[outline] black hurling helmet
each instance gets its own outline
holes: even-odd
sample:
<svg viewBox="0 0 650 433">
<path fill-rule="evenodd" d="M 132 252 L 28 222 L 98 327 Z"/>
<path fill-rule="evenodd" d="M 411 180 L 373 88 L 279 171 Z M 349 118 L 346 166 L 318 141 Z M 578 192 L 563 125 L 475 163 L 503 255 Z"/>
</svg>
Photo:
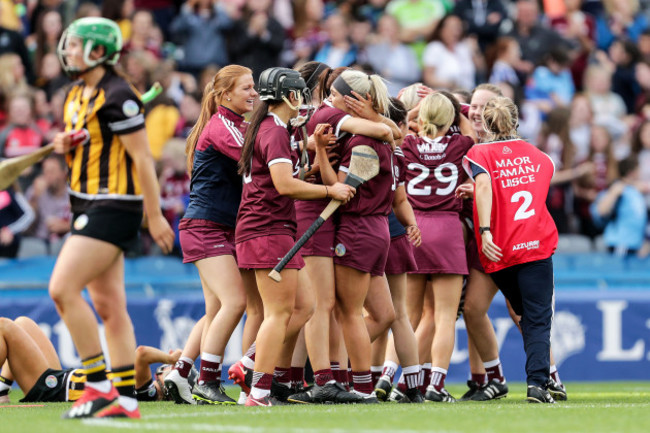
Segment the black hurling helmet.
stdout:
<svg viewBox="0 0 650 433">
<path fill-rule="evenodd" d="M 310 101 L 310 92 L 299 72 L 291 69 L 279 67 L 275 67 L 264 70 L 259 77 L 258 91 L 260 100 L 267 101 L 284 101 L 290 105 L 288 98 L 291 92 L 296 92 L 296 96 L 301 97 L 301 102 Z"/>
</svg>

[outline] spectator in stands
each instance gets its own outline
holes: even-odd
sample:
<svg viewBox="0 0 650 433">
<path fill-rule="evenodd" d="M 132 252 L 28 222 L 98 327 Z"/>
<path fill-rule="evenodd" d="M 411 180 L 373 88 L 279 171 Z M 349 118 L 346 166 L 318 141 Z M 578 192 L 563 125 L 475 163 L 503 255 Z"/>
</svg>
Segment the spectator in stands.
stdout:
<svg viewBox="0 0 650 433">
<path fill-rule="evenodd" d="M 25 45 L 23 37 L 18 32 L 1 27 L 0 28 L 0 56 L 5 54 L 12 53 L 18 56 L 24 69 L 24 73 L 29 82 L 33 82 L 34 78 L 33 70 L 28 51 Z"/>
<path fill-rule="evenodd" d="M 406 87 L 420 79 L 420 69 L 418 64 L 416 55 L 408 45 L 401 43 L 399 37 L 400 31 L 398 22 L 393 16 L 386 14 L 379 19 L 378 26 L 378 35 L 377 42 L 368 46 L 367 51 L 367 57 L 370 64 L 377 73 L 387 80 L 387 85 L 389 92 L 392 96 L 396 96 L 402 88 Z"/>
<path fill-rule="evenodd" d="M 127 54 L 133 51 L 144 51 L 148 52 L 157 58 L 161 58 L 161 53 L 159 48 L 152 39 L 152 33 L 154 26 L 154 22 L 152 12 L 145 10 L 138 10 L 133 14 L 132 21 L 132 31 L 130 39 L 124 45 L 124 50 Z M 200 26 L 196 29 L 207 33 L 205 27 L 199 27 L 204 24 L 195 23 Z M 208 50 L 211 48 L 211 44 L 204 44 L 204 50 Z"/>
<path fill-rule="evenodd" d="M 516 89 L 522 89 L 522 84 L 517 69 L 518 66 L 521 62 L 521 52 L 519 44 L 515 38 L 507 37 L 499 37 L 486 56 L 488 71 L 489 83 L 496 84 L 504 82 L 508 83 Z"/>
<path fill-rule="evenodd" d="M 34 220 L 34 213 L 28 203 L 20 192 L 16 192 L 11 188 L 0 192 L 0 257 L 13 258 L 17 256 L 20 243 L 20 237 L 21 233 L 28 229 Z"/>
<path fill-rule="evenodd" d="M 423 81 L 428 86 L 434 88 L 452 89 L 458 87 L 468 90 L 475 86 L 475 57 L 478 53 L 476 43 L 472 44 L 470 39 L 463 36 L 463 24 L 458 16 L 451 14 L 444 17 L 439 23 L 432 36 L 432 40 L 426 47 L 423 57 Z"/>
<path fill-rule="evenodd" d="M 572 100 L 570 108 L 571 112 L 569 120 L 570 136 L 575 148 L 575 161 L 579 163 L 587 160 L 590 151 L 591 131 L 591 127 L 593 119 L 593 114 L 590 101 L 587 95 L 583 93 L 577 93 Z"/>
<path fill-rule="evenodd" d="M 648 28 L 648 20 L 640 8 L 639 0 L 603 0 L 604 12 L 596 20 L 596 33 L 598 49 L 607 50 L 616 38 L 621 38 L 628 39 L 636 43 L 641 33 Z"/>
<path fill-rule="evenodd" d="M 365 4 L 360 6 L 358 10 L 358 14 L 363 17 L 370 20 L 373 28 L 376 28 L 382 16 L 385 15 L 385 10 L 388 0 L 370 0 Z"/>
<path fill-rule="evenodd" d="M 377 35 L 373 31 L 372 23 L 369 19 L 362 16 L 354 15 L 353 16 L 350 22 L 350 41 L 357 50 L 356 61 L 355 63 L 360 66 L 365 67 L 369 64 L 369 58 L 367 50 L 369 44 L 376 39 Z M 375 71 L 370 71 L 371 73 Z"/>
<path fill-rule="evenodd" d="M 158 60 L 148 52 L 144 50 L 132 50 L 124 57 L 123 64 L 125 71 L 129 78 L 130 82 L 139 92 L 143 93 L 148 89 L 151 84 L 151 74 L 158 64 Z"/>
<path fill-rule="evenodd" d="M 527 99 L 536 101 L 538 106 L 542 111 L 547 113 L 555 107 L 565 107 L 569 105 L 575 92 L 575 88 L 569 68 L 570 60 L 566 52 L 559 48 L 553 48 L 544 55 L 544 63 L 536 68 L 526 85 L 526 97 Z"/>
<path fill-rule="evenodd" d="M 301 64 L 312 59 L 313 55 L 327 40 L 327 34 L 321 28 L 321 23 L 324 12 L 323 4 L 321 0 L 303 0 L 294 2 L 294 11 L 295 23 L 289 34 L 289 43 L 287 48 L 282 55 L 282 63 L 291 65 L 296 64 Z"/>
<path fill-rule="evenodd" d="M 28 39 L 28 49 L 32 54 L 34 69 L 38 75 L 41 71 L 43 59 L 46 54 L 56 54 L 58 44 L 63 28 L 62 15 L 56 10 L 48 10 L 41 15 L 34 34 Z"/>
<path fill-rule="evenodd" d="M 51 155 L 42 162 L 42 175 L 36 178 L 26 193 L 26 197 L 35 213 L 36 225 L 32 235 L 44 242 L 49 252 L 53 252 L 52 248 L 57 249 L 55 244 L 60 242 L 61 238 L 70 231 L 70 221 L 71 217 L 70 204 L 67 188 L 67 165 L 64 158 L 60 155 Z"/>
<path fill-rule="evenodd" d="M 447 11 L 445 3 L 441 0 L 391 0 L 386 7 L 386 13 L 392 15 L 398 20 L 401 29 L 401 33 L 400 37 L 403 42 L 410 44 L 420 59 L 426 44 L 426 39 L 432 34 L 438 23 L 444 16 Z"/>
<path fill-rule="evenodd" d="M 485 52 L 486 48 L 496 40 L 499 32 L 499 28 L 502 22 L 508 15 L 506 8 L 501 0 L 457 0 L 454 8 L 453 13 L 461 17 L 467 26 L 467 31 L 468 35 L 477 37 L 479 46 L 481 51 Z"/>
<path fill-rule="evenodd" d="M 545 55 L 550 48 L 561 48 L 568 49 L 568 45 L 559 35 L 556 31 L 541 24 L 540 19 L 539 7 L 536 0 L 518 0 L 516 4 L 516 17 L 511 30 L 506 34 L 515 38 L 520 44 L 523 60 L 530 62 L 530 67 L 540 64 Z"/>
<path fill-rule="evenodd" d="M 552 17 L 550 24 L 552 28 L 572 46 L 572 53 L 570 57 L 572 58 L 571 71 L 576 88 L 582 89 L 583 76 L 589 60 L 590 55 L 595 46 L 596 34 L 596 26 L 594 17 L 589 14 L 584 12 L 581 8 L 583 0 L 564 0 L 564 4 L 566 8 L 565 13 Z"/>
<path fill-rule="evenodd" d="M 650 62 L 650 28 L 643 31 L 639 37 L 637 44 L 641 57 L 641 61 Z"/>
<path fill-rule="evenodd" d="M 634 155 L 619 162 L 618 169 L 621 175 L 620 180 L 616 181 L 605 191 L 600 194 L 590 208 L 594 222 L 604 228 L 604 242 L 610 252 L 622 256 L 634 254 L 640 250 L 643 244 L 647 220 L 647 208 L 644 197 L 638 188 L 639 172 L 638 160 Z"/>
<path fill-rule="evenodd" d="M 48 53 L 43 57 L 40 68 L 38 71 L 38 77 L 35 85 L 46 93 L 47 101 L 51 100 L 53 94 L 58 90 L 70 82 L 70 81 L 62 72 L 60 63 L 56 54 L 52 53 Z"/>
<path fill-rule="evenodd" d="M 208 65 L 215 63 L 221 66 L 227 65 L 229 61 L 225 37 L 225 33 L 233 27 L 233 20 L 231 16 L 235 10 L 225 9 L 232 4 L 207 0 L 189 0 L 182 6 L 180 14 L 172 21 L 170 30 L 174 40 L 183 50 L 183 57 L 179 59 L 179 68 L 183 71 L 189 72 L 196 76 Z"/>
<path fill-rule="evenodd" d="M 634 43 L 628 40 L 616 40 L 610 45 L 609 52 L 609 58 L 613 72 L 612 79 L 612 91 L 620 96 L 623 100 L 627 110 L 627 114 L 631 114 L 635 112 L 635 106 L 637 99 L 641 92 L 640 86 L 636 79 L 636 66 L 640 59 L 640 52 Z"/>
<path fill-rule="evenodd" d="M 173 138 L 166 143 L 162 153 L 161 164 L 162 168 L 159 180 L 161 191 L 161 206 L 163 214 L 176 234 L 174 248 L 172 253 L 179 256 L 182 256 L 178 231 L 179 222 L 185 211 L 189 202 L 190 186 L 190 179 L 187 173 L 185 154 L 185 140 L 176 138 Z"/>
<path fill-rule="evenodd" d="M 611 91 L 611 78 L 612 74 L 604 66 L 598 65 L 592 65 L 587 68 L 585 75 L 585 92 L 590 101 L 595 121 L 602 125 L 606 125 L 611 135 L 621 135 L 622 120 L 626 113 L 626 107 L 622 98 L 617 94 Z"/>
<path fill-rule="evenodd" d="M 640 170 L 640 181 L 645 184 L 645 194 L 648 199 L 648 203 L 650 206 L 650 124 L 650 120 L 644 120 L 635 132 L 632 147 L 632 154 L 638 158 Z"/>
<path fill-rule="evenodd" d="M 242 18 L 235 23 L 230 33 L 229 44 L 230 62 L 248 67 L 253 71 L 253 76 L 256 81 L 262 71 L 278 65 L 285 38 L 283 26 L 271 15 L 272 0 L 247 0 L 243 12 Z"/>
<path fill-rule="evenodd" d="M 76 19 L 87 17 L 101 17 L 101 10 L 98 5 L 89 1 L 87 1 L 80 3 L 73 18 Z"/>
<path fill-rule="evenodd" d="M 118 23 L 122 34 L 123 40 L 125 44 L 130 40 L 133 30 L 131 18 L 135 10 L 134 0 L 113 0 L 111 1 L 103 1 L 102 4 L 101 14 L 103 18 L 108 18 Z"/>
<path fill-rule="evenodd" d="M 148 10 L 152 13 L 156 23 L 161 29 L 166 38 L 170 38 L 170 25 L 175 17 L 177 12 L 177 5 L 183 2 L 180 1 L 171 0 L 134 0 L 135 8 Z M 193 0 L 189 0 L 190 3 Z"/>
<path fill-rule="evenodd" d="M 350 40 L 349 25 L 341 14 L 332 14 L 325 21 L 324 27 L 327 32 L 327 41 L 316 54 L 314 60 L 327 64 L 332 68 L 346 66 L 350 66 L 356 62 L 357 50 Z"/>
<path fill-rule="evenodd" d="M 0 94 L 5 102 L 9 95 L 14 92 L 27 89 L 27 82 L 25 72 L 25 68 L 20 58 L 17 54 L 7 53 L 0 55 Z"/>
</svg>

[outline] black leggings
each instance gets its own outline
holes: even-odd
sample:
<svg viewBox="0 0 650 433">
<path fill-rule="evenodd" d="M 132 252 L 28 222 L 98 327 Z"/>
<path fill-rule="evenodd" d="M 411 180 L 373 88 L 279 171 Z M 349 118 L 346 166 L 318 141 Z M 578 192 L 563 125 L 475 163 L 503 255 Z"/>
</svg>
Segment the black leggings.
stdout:
<svg viewBox="0 0 650 433">
<path fill-rule="evenodd" d="M 498 287 L 510 303 L 514 311 L 522 317 L 521 325 L 526 355 L 526 365 L 527 381 L 528 385 L 544 386 L 549 378 L 550 360 L 550 336 L 554 305 L 554 287 L 552 258 L 550 258 L 512 266 L 490 274 Z"/>
</svg>

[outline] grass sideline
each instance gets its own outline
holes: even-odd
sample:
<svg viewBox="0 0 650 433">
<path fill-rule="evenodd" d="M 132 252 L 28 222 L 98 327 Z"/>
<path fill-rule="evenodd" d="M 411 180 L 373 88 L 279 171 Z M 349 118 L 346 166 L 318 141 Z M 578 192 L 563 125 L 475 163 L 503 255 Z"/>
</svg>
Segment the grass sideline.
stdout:
<svg viewBox="0 0 650 433">
<path fill-rule="evenodd" d="M 391 403 L 377 405 L 317 406 L 296 405 L 272 408 L 247 408 L 236 406 L 182 406 L 167 402 L 141 404 L 142 420 L 61 420 L 60 415 L 70 405 L 62 403 L 48 404 L 43 407 L 24 407 L 0 408 L 0 431 L 6 432 L 97 433 L 122 431 L 151 432 L 272 433 L 341 433 L 346 432 L 363 433 L 470 432 L 474 433 L 539 432 L 627 432 L 648 432 L 650 427 L 650 381 L 642 382 L 571 383 L 567 385 L 569 401 L 551 405 L 528 404 L 525 400 L 525 385 L 521 383 L 510 383 L 510 393 L 507 398 L 495 402 L 473 403 L 403 405 Z M 460 397 L 465 390 L 463 385 L 453 384 L 447 387 L 453 395 Z M 11 404 L 15 404 L 22 395 L 14 390 L 11 394 Z M 240 388 L 230 387 L 227 392 L 234 398 Z"/>
</svg>

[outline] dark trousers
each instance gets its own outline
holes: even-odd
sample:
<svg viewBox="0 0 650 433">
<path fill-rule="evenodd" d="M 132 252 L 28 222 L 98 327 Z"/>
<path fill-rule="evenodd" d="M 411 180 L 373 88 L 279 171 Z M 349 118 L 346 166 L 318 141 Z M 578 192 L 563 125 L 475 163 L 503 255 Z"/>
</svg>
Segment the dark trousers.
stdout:
<svg viewBox="0 0 650 433">
<path fill-rule="evenodd" d="M 522 317 L 520 322 L 526 355 L 526 372 L 528 385 L 544 386 L 549 378 L 550 360 L 550 336 L 553 313 L 553 306 L 554 286 L 552 257 L 545 259 L 513 266 L 504 269 L 490 274 L 496 284 L 507 299 L 516 313 Z"/>
</svg>

